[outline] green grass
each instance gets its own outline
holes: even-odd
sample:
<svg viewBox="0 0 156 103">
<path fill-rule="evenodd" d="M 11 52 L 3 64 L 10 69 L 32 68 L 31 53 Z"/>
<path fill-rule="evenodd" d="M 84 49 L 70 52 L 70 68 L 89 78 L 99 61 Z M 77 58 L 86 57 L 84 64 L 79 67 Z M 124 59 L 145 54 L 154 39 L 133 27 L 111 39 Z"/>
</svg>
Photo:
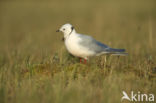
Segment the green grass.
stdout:
<svg viewBox="0 0 156 103">
<path fill-rule="evenodd" d="M 156 49 L 154 45 L 156 37 L 156 11 L 155 0 L 139 0 L 137 1 L 133 0 L 129 1 L 123 0 L 115 1 L 117 0 L 85 0 L 87 1 L 79 0 L 75 1 L 71 0 L 63 1 L 59 0 L 49 1 L 28 1 L 0 1 L 0 103 L 121 103 L 122 91 L 126 91 L 130 95 L 130 91 L 145 93 L 152 93 L 156 95 Z M 119 48 L 125 48 L 129 54 L 129 55 L 125 57 L 105 56 L 105 55 L 98 57 L 91 58 L 86 65 L 79 63 L 79 59 L 70 55 L 66 50 L 61 39 L 63 35 L 55 32 L 60 26 L 67 22 L 72 23 L 78 32 L 91 35 L 98 40 L 112 47 Z M 128 101 L 124 100 L 123 103 L 129 103 Z"/>
</svg>

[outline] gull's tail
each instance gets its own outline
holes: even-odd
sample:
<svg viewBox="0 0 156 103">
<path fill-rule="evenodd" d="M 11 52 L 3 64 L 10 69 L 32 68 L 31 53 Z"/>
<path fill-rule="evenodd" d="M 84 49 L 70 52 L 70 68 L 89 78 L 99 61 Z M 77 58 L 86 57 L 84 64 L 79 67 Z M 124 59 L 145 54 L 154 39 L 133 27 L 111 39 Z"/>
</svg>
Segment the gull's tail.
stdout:
<svg viewBox="0 0 156 103">
<path fill-rule="evenodd" d="M 112 48 L 108 48 L 108 49 L 104 51 L 104 53 L 108 54 L 106 53 L 113 55 L 125 56 L 129 54 L 124 52 L 127 50 L 123 49 L 118 49 Z"/>
<path fill-rule="evenodd" d="M 123 53 L 110 53 L 111 55 L 120 56 L 127 56 L 128 54 L 129 53 L 125 53 L 121 52 Z"/>
</svg>

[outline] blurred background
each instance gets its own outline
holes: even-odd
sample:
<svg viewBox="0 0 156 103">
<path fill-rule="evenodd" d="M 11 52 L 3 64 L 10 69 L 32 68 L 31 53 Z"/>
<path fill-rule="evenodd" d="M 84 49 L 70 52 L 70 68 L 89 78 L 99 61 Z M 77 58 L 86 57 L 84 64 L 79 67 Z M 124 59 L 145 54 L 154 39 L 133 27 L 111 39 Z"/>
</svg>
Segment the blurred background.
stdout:
<svg viewBox="0 0 156 103">
<path fill-rule="evenodd" d="M 94 37 L 98 40 L 113 47 L 127 48 L 128 52 L 136 54 L 140 54 L 140 52 L 146 52 L 150 53 L 154 51 L 153 44 L 155 44 L 156 34 L 156 1 L 154 0 L 119 0 L 118 1 L 114 0 L 53 0 L 37 0 L 17 0 L 13 1 L 9 0 L 1 0 L 0 3 L 0 51 L 4 52 L 12 50 L 18 50 L 22 53 L 34 53 L 34 55 L 40 54 L 42 52 L 53 53 L 57 50 L 62 47 L 63 43 L 61 41 L 63 34 L 54 32 L 61 26 L 66 23 L 71 23 L 76 29 L 78 33 L 82 33 L 90 35 Z"/>
</svg>

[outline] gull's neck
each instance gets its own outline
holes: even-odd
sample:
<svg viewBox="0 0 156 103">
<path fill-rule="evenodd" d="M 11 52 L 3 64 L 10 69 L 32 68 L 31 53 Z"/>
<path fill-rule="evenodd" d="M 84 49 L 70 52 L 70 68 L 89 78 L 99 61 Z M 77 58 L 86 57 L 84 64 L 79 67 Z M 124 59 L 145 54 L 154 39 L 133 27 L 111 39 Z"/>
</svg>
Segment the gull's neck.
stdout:
<svg viewBox="0 0 156 103">
<path fill-rule="evenodd" d="M 72 35 L 76 35 L 76 32 L 74 28 L 70 33 L 66 34 L 68 33 L 64 33 L 64 38 L 66 39 L 70 37 Z"/>
</svg>

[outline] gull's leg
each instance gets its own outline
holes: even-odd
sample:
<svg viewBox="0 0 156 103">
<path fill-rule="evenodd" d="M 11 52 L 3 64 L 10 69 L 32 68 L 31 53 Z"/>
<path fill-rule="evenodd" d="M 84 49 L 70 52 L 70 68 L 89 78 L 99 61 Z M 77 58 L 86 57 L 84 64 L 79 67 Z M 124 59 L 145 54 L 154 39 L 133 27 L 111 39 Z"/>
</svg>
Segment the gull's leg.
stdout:
<svg viewBox="0 0 156 103">
<path fill-rule="evenodd" d="M 80 58 L 80 63 L 86 64 L 87 62 L 87 60 L 85 59 Z"/>
<path fill-rule="evenodd" d="M 80 58 L 80 63 L 82 63 L 82 58 Z"/>
<path fill-rule="evenodd" d="M 88 63 L 87 62 L 86 58 L 85 60 L 84 58 L 84 64 Z"/>
</svg>

